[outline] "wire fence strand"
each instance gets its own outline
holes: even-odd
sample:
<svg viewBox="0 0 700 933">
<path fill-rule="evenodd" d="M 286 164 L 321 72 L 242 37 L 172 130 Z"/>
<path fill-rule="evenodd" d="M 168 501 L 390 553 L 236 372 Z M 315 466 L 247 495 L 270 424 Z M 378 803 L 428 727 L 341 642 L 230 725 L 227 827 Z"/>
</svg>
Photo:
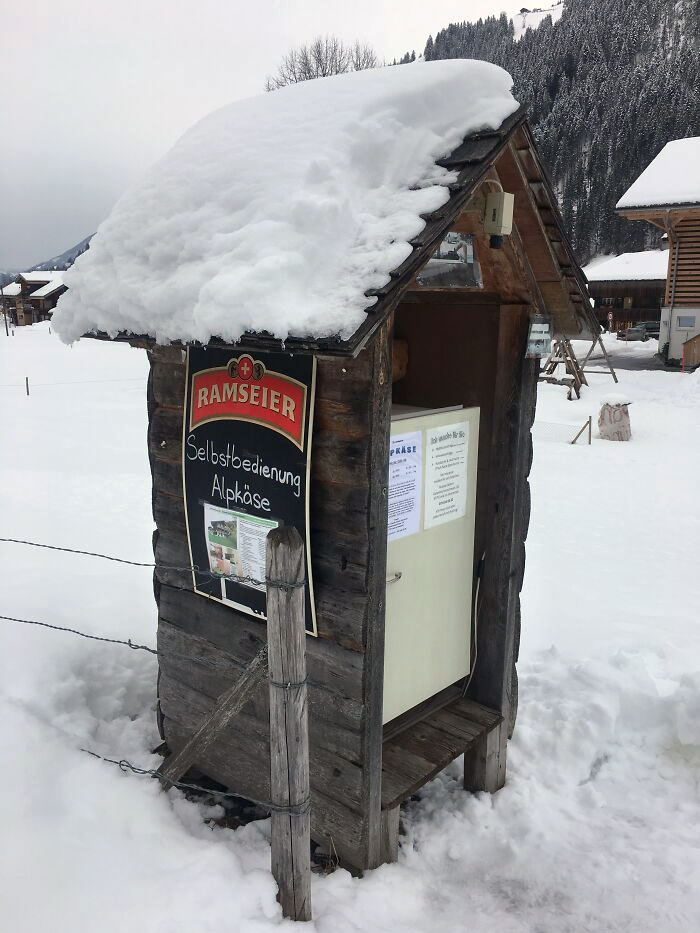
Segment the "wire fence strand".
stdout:
<svg viewBox="0 0 700 933">
<path fill-rule="evenodd" d="M 0 615 L 0 620 L 9 621 L 70 633 L 91 640 L 108 643 L 124 645 L 134 650 L 143 650 L 154 655 L 158 655 L 158 650 L 145 645 L 132 642 L 131 639 L 126 640 L 118 639 L 86 633 L 76 629 L 57 625 L 39 621 Z"/>
<path fill-rule="evenodd" d="M 217 653 L 218 661 L 211 657 L 205 657 L 190 653 L 179 653 L 168 647 L 166 651 L 139 643 L 131 639 L 122 639 L 86 632 L 75 628 L 37 620 L 4 615 L 0 615 L 0 621 L 12 622 L 72 634 L 89 640 L 128 647 L 133 650 L 141 650 L 167 661 L 183 661 L 187 663 L 195 663 L 213 670 L 221 672 L 229 668 L 233 662 L 222 656 L 222 652 Z M 211 579 L 229 579 L 239 583 L 289 591 L 302 588 L 306 585 L 305 581 L 290 583 L 269 578 L 258 580 L 252 576 L 229 575 L 220 575 L 200 570 L 195 566 L 180 566 L 147 562 L 134 561 L 101 553 L 0 536 L 0 542 L 43 548 L 79 555 L 93 557 L 132 566 L 193 572 Z M 188 587 L 177 587 L 177 589 L 190 591 Z"/>
<path fill-rule="evenodd" d="M 167 788 L 174 787 L 182 790 L 205 794 L 215 798 L 229 798 L 247 801 L 267 811 L 296 815 L 304 815 L 309 811 L 311 804 L 311 795 L 299 803 L 287 805 L 277 805 L 269 801 L 257 800 L 227 791 L 219 790 L 188 782 L 166 778 L 158 770 L 136 766 L 127 760 L 109 757 L 86 748 L 80 748 L 82 752 L 102 761 L 119 767 L 122 771 L 156 779 Z M 135 642 L 131 639 L 121 639 L 84 632 L 77 629 L 36 620 L 4 615 L 0 615 L 0 620 L 38 627 L 55 631 L 69 633 L 92 641 L 128 647 L 133 650 L 141 650 L 158 657 L 164 653 L 155 648 Z M 100 553 L 52 545 L 20 539 L 1 537 L 0 542 L 43 548 L 102 559 L 132 566 L 201 572 L 195 567 L 177 567 L 150 562 L 139 562 Z M 230 666 L 227 662 L 216 661 L 191 654 L 176 653 L 169 648 L 164 656 L 169 660 L 183 660 L 189 663 L 196 662 L 218 670 Z M 305 582 L 291 583 L 270 579 L 258 581 L 253 578 L 233 575 L 233 579 L 285 590 L 292 590 L 305 586 Z M 272 686 L 289 692 L 306 684 L 306 678 L 301 682 L 285 682 L 271 681 Z"/>
<path fill-rule="evenodd" d="M 107 757 L 87 748 L 80 748 L 81 751 L 104 762 L 116 765 L 124 772 L 128 772 L 140 776 L 148 776 L 156 779 L 167 788 L 173 787 L 184 790 L 207 794 L 213 797 L 219 797 L 230 798 L 247 801 L 269 812 L 276 812 L 295 815 L 303 815 L 310 809 L 311 801 L 311 796 L 296 804 L 284 805 L 278 805 L 271 802 L 259 800 L 228 791 L 221 791 L 196 784 L 167 778 L 155 769 L 144 768 L 136 766 L 127 760 Z"/>
<path fill-rule="evenodd" d="M 215 656 L 206 657 L 192 653 L 184 653 L 173 650 L 169 645 L 167 649 L 159 649 L 137 643 L 130 639 L 119 639 L 87 633 L 73 628 L 48 623 L 36 620 L 0 615 L 0 620 L 35 626 L 60 632 L 65 632 L 95 641 L 124 646 L 134 650 L 142 650 L 167 662 L 180 661 L 187 663 L 194 663 L 220 673 L 227 671 L 234 667 L 240 666 L 223 651 L 217 648 Z"/>
<path fill-rule="evenodd" d="M 20 539 L 5 537 L 0 537 L 0 543 L 10 543 L 52 550 L 79 555 L 92 557 L 131 566 L 192 573 L 213 580 L 229 580 L 240 584 L 264 588 L 269 587 L 285 590 L 292 590 L 305 587 L 305 581 L 290 583 L 269 578 L 258 579 L 250 575 L 228 574 L 214 573 L 209 570 L 202 570 L 196 565 L 173 565 L 156 562 L 144 562 L 134 561 L 98 552 L 77 549 Z"/>
</svg>

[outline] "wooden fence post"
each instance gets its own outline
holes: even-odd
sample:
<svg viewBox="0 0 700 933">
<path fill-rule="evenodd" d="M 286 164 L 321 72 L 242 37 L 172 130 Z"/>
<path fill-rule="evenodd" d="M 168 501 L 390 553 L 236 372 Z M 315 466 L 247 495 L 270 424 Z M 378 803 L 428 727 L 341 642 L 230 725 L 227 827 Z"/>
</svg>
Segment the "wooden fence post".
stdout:
<svg viewBox="0 0 700 933">
<path fill-rule="evenodd" d="M 278 897 L 284 916 L 296 920 L 311 920 L 310 861 L 310 787 L 305 646 L 305 565 L 303 541 L 295 527 L 283 527 L 269 531 L 266 547 L 268 662 L 270 691 L 271 821 L 271 853 L 272 871 L 279 888 Z"/>
</svg>

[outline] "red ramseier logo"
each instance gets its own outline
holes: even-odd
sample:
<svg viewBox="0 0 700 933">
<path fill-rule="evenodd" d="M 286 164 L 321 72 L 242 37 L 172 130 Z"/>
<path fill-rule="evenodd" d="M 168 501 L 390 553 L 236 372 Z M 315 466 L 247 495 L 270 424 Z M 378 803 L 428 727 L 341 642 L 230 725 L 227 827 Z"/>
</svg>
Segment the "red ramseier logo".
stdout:
<svg viewBox="0 0 700 933">
<path fill-rule="evenodd" d="M 227 367 L 219 367 L 195 373 L 192 380 L 190 414 L 190 431 L 203 423 L 224 419 L 250 421 L 280 432 L 303 450 L 304 425 L 306 408 L 306 387 L 303 383 L 276 372 L 267 370 L 262 362 L 245 354 L 230 360 Z"/>
</svg>

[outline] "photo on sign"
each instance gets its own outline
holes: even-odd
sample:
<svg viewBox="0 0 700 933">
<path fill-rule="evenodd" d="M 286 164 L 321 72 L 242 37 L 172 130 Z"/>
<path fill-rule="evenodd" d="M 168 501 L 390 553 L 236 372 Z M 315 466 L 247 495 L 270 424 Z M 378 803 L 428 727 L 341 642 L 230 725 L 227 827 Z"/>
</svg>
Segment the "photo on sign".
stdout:
<svg viewBox="0 0 700 933">
<path fill-rule="evenodd" d="M 223 579 L 234 577 L 240 585 L 263 591 L 265 590 L 265 547 L 267 534 L 271 529 L 279 526 L 279 522 L 221 508 L 204 503 L 204 525 L 210 573 Z"/>
</svg>

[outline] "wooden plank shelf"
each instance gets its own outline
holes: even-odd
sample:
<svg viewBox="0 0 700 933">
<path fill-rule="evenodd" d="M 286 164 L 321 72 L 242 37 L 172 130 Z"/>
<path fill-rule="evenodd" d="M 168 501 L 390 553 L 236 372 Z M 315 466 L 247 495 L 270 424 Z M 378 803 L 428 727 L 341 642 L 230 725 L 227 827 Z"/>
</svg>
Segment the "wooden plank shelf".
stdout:
<svg viewBox="0 0 700 933">
<path fill-rule="evenodd" d="M 410 797 L 449 764 L 475 744 L 479 739 L 498 725 L 503 720 L 500 714 L 467 698 L 460 698 L 430 714 L 424 719 L 385 741 L 382 754 L 382 809 L 391 809 Z"/>
</svg>

